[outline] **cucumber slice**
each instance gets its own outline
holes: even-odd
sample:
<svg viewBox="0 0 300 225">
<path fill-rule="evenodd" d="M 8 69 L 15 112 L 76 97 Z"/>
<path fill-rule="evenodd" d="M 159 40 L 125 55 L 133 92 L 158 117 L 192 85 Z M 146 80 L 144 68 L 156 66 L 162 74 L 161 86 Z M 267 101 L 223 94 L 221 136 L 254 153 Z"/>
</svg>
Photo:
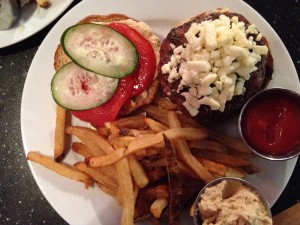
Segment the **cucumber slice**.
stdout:
<svg viewBox="0 0 300 225">
<path fill-rule="evenodd" d="M 57 71 L 54 76 L 51 83 L 51 89 L 54 100 L 60 105 L 65 108 L 72 110 L 84 110 L 94 108 L 99 106 L 109 100 L 113 95 L 117 88 L 119 80 L 99 75 L 88 71 L 78 66 L 74 63 L 70 62 Z"/>
<path fill-rule="evenodd" d="M 104 76 L 115 78 L 121 78 L 133 72 L 138 64 L 138 54 L 136 49 L 132 42 L 120 33 L 104 25 L 96 24 L 78 24 L 80 25 L 75 25 L 67 29 L 63 34 L 61 38 L 61 43 L 65 52 L 75 63 L 89 71 L 100 74 Z"/>
</svg>

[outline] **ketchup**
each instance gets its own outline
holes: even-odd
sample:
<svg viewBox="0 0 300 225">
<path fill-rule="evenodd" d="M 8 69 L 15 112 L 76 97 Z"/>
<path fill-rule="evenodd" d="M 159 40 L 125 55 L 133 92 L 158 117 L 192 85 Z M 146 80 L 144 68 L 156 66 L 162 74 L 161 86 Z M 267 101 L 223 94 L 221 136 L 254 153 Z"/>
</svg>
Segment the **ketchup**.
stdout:
<svg viewBox="0 0 300 225">
<path fill-rule="evenodd" d="M 300 101 L 288 93 L 277 92 L 275 88 L 274 91 L 263 93 L 248 105 L 243 112 L 243 117 L 241 126 L 243 131 L 245 140 L 257 151 L 264 154 L 275 155 L 282 155 L 290 152 L 300 144 Z"/>
</svg>

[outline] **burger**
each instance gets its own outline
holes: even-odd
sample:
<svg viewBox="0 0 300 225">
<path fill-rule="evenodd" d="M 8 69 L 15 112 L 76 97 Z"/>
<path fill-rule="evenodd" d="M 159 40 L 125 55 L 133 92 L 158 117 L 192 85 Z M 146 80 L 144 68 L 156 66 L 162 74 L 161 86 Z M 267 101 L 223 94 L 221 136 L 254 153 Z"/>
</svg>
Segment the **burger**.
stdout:
<svg viewBox="0 0 300 225">
<path fill-rule="evenodd" d="M 272 77 L 273 69 L 273 60 L 267 39 L 259 32 L 255 25 L 250 23 L 243 15 L 229 11 L 226 7 L 212 11 L 205 12 L 184 21 L 170 31 L 167 36 L 162 42 L 160 50 L 160 61 L 158 67 L 158 76 L 162 86 L 163 94 L 176 104 L 182 112 L 195 118 L 200 122 L 206 124 L 210 124 L 222 121 L 236 114 L 250 97 L 267 86 Z"/>
<path fill-rule="evenodd" d="M 52 80 L 51 89 L 54 100 L 61 106 L 70 110 L 74 116 L 95 126 L 101 126 L 107 121 L 112 121 L 118 117 L 129 113 L 141 106 L 151 102 L 158 88 L 159 84 L 157 77 L 157 65 L 159 61 L 159 56 L 160 40 L 146 23 L 138 21 L 123 14 L 110 14 L 108 15 L 91 15 L 84 18 L 74 25 L 66 29 L 61 37 L 61 42 L 56 49 L 54 59 L 54 68 L 56 72 Z"/>
</svg>

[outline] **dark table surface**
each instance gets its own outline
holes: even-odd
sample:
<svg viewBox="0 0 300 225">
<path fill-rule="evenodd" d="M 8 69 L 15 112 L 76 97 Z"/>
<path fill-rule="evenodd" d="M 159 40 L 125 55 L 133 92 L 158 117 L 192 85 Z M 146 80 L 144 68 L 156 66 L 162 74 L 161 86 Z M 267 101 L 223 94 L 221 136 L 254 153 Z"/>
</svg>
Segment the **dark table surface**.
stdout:
<svg viewBox="0 0 300 225">
<path fill-rule="evenodd" d="M 20 115 L 20 110 L 23 87 L 31 62 L 39 46 L 47 34 L 59 18 L 44 29 L 33 36 L 22 42 L 6 48 L 0 49 L 0 224 L 63 224 L 67 224 L 52 208 L 42 195 L 32 176 L 26 161 L 21 138 Z M 259 12 L 269 23 L 275 30 L 284 43 L 291 56 L 298 73 L 300 72 L 300 0 L 287 0 L 283 1 L 273 0 L 247 0 L 246 2 Z M 300 163 L 298 159 L 297 164 L 290 180 L 281 196 L 272 208 L 273 216 L 280 212 L 296 203 L 300 200 Z M 74 6 L 79 1 L 75 1 L 68 9 Z"/>
</svg>

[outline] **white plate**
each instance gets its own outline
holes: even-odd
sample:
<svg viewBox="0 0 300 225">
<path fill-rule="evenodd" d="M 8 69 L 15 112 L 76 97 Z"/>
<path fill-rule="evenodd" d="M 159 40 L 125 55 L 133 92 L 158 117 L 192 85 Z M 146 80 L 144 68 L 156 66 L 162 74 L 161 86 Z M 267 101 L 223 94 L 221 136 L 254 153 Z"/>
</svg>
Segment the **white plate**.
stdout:
<svg viewBox="0 0 300 225">
<path fill-rule="evenodd" d="M 163 1 L 155 0 L 142 1 L 138 0 L 129 0 L 125 1 L 119 0 L 85 0 L 74 7 L 57 23 L 44 40 L 36 54 L 31 65 L 24 88 L 21 111 L 21 121 L 24 146 L 26 154 L 30 150 L 37 150 L 46 155 L 52 155 L 55 118 L 55 105 L 50 92 L 50 83 L 54 72 L 52 59 L 61 34 L 69 26 L 74 24 L 85 16 L 95 14 L 124 13 L 149 24 L 160 38 L 165 37 L 169 30 L 179 21 L 210 9 L 215 9 L 219 7 L 228 7 L 233 11 L 243 14 L 252 22 L 256 24 L 260 31 L 266 36 L 269 41 L 275 64 L 274 69 L 274 77 L 269 87 L 282 86 L 300 92 L 299 82 L 294 65 L 283 43 L 271 27 L 258 13 L 241 0 L 217 0 L 211 1 L 189 0 L 167 0 Z M 99 224 L 119 224 L 120 214 L 120 209 L 112 198 L 102 193 L 96 188 L 84 189 L 82 184 L 62 177 L 34 163 L 29 163 L 35 180 L 48 201 L 59 214 L 70 224 L 84 225 Z M 257 158 L 254 162 L 261 168 L 261 172 L 248 178 L 266 195 L 268 202 L 272 206 L 281 194 L 289 179 L 296 163 L 296 159 L 283 162 L 272 162 Z M 228 132 L 237 135 L 236 125 L 229 123 L 223 127 Z M 74 154 L 70 153 L 65 160 L 70 163 L 80 159 Z M 192 224 L 192 220 L 186 218 L 184 224 Z"/>
<path fill-rule="evenodd" d="M 67 7 L 74 1 L 72 0 L 52 0 L 50 7 L 45 9 L 40 7 L 36 4 L 33 3 L 27 4 L 21 9 L 21 14 L 18 22 L 11 28 L 7 30 L 0 31 L 0 48 L 6 47 L 19 42 L 26 39 L 41 30 L 48 25 L 54 20 L 61 14 L 62 14 Z"/>
</svg>

